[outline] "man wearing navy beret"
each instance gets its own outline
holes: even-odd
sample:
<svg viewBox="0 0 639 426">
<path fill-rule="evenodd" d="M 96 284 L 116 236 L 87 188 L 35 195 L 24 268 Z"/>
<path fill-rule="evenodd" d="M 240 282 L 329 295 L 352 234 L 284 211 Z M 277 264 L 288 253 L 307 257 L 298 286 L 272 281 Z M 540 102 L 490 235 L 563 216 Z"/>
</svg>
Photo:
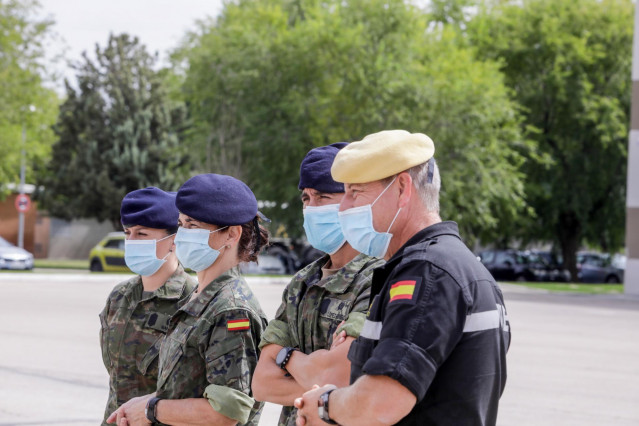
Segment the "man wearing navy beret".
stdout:
<svg viewBox="0 0 639 426">
<path fill-rule="evenodd" d="M 351 343 L 359 334 L 368 308 L 372 270 L 384 262 L 378 259 L 361 254 L 351 247 L 342 233 L 338 218 L 339 204 L 344 194 L 344 185 L 333 180 L 330 171 L 335 156 L 347 143 L 337 143 L 310 150 L 301 164 L 299 187 L 304 208 L 304 228 L 309 244 L 327 254 L 297 273 L 284 292 L 281 305 L 274 320 L 270 322 L 262 337 L 260 345 L 262 350 L 252 385 L 255 398 L 284 405 L 280 419 L 279 425 L 294 425 L 296 414 L 292 402 L 315 384 L 337 383 L 348 384 L 350 371 L 350 363 L 346 356 Z"/>
</svg>

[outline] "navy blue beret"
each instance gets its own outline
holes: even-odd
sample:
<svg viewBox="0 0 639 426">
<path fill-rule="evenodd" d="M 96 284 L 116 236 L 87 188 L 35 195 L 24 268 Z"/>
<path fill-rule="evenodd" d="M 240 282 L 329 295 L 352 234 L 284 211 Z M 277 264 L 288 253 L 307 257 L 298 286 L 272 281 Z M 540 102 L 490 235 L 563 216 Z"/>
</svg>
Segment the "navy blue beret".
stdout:
<svg viewBox="0 0 639 426">
<path fill-rule="evenodd" d="M 249 222 L 255 218 L 258 210 L 257 201 L 253 193 L 248 186 L 241 181 L 230 176 L 214 174 L 202 174 L 193 177 L 184 183 L 178 191 L 176 201 L 176 206 L 180 212 L 205 223 L 222 226 L 241 225 Z"/>
<path fill-rule="evenodd" d="M 324 193 L 344 193 L 344 185 L 333 180 L 331 173 L 331 167 L 336 156 L 340 149 L 344 148 L 348 143 L 342 142 L 332 144 L 312 149 L 307 154 L 303 160 L 300 167 L 300 177 L 298 189 L 311 188 Z"/>
<path fill-rule="evenodd" d="M 121 223 L 126 226 L 133 226 L 137 225 L 157 229 L 169 229 L 177 226 L 178 216 L 178 211 L 175 206 L 176 192 L 167 192 L 155 187 L 149 187 L 147 188 L 135 190 L 129 193 L 123 198 L 120 211 L 121 219 Z"/>
</svg>

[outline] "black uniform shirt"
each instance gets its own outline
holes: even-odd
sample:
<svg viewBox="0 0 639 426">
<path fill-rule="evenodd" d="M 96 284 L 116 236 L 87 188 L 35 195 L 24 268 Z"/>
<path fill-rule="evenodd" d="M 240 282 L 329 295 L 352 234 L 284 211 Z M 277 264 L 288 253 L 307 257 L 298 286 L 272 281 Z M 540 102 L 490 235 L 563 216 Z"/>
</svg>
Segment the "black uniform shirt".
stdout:
<svg viewBox="0 0 639 426">
<path fill-rule="evenodd" d="M 416 396 L 417 402 L 412 411 L 397 424 L 404 425 L 495 425 L 498 403 L 506 382 L 506 354 L 510 341 L 510 331 L 502 294 L 491 275 L 459 238 L 457 223 L 442 222 L 423 229 L 415 235 L 385 264 L 374 271 L 371 295 L 372 303 L 361 335 L 351 346 L 348 357 L 352 363 L 351 383 L 364 374 L 388 376 L 398 381 Z"/>
</svg>

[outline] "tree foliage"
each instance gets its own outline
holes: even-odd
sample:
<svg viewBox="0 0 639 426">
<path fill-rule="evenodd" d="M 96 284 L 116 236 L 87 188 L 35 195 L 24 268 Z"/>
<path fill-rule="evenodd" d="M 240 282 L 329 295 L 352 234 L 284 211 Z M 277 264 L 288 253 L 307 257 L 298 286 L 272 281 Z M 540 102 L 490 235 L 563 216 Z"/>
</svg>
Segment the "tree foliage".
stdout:
<svg viewBox="0 0 639 426">
<path fill-rule="evenodd" d="M 39 8 L 38 2 L 30 1 L 0 0 L 0 159 L 0 195 L 7 195 L 7 183 L 19 183 L 22 143 L 22 129 L 26 130 L 26 142 L 24 146 L 26 155 L 27 179 L 33 183 L 33 170 L 43 163 L 48 158 L 54 137 L 51 127 L 57 114 L 58 102 L 56 94 L 51 90 L 46 88 L 44 82 L 48 78 L 43 61 L 45 55 L 43 43 L 50 37 L 52 22 L 47 20 L 38 20 L 34 16 Z"/>
<path fill-rule="evenodd" d="M 96 60 L 91 60 L 85 53 L 83 63 L 77 66 L 77 89 L 66 83 L 67 99 L 62 105 L 55 129 L 58 140 L 53 148 L 53 156 L 42 179 L 45 190 L 41 199 L 52 214 L 66 219 L 91 217 L 101 220 L 110 220 L 116 227 L 119 222 L 120 202 L 128 191 L 149 186 L 157 186 L 165 190 L 176 190 L 189 172 L 187 158 L 179 143 L 185 120 L 183 104 L 169 98 L 165 85 L 166 73 L 153 70 L 155 60 L 135 38 L 124 35 L 111 36 L 105 48 L 95 47 Z"/>
<path fill-rule="evenodd" d="M 175 55 L 176 61 L 186 65 L 184 92 L 195 127 L 192 142 L 200 154 L 200 170 L 232 174 L 247 181 L 261 200 L 272 201 L 275 206 L 266 213 L 286 226 L 292 236 L 301 234 L 299 193 L 297 189 L 299 165 L 306 152 L 314 147 L 339 141 L 351 141 L 381 130 L 399 128 L 426 133 L 434 139 L 443 181 L 442 216 L 459 222 L 466 236 L 471 238 L 494 238 L 505 223 L 512 223 L 524 207 L 521 167 L 529 147 L 522 140 L 519 114 L 495 62 L 476 60 L 472 49 L 463 46 L 456 33 L 445 27 L 432 26 L 430 15 L 406 1 L 392 0 L 308 1 L 249 0 L 227 4 L 218 20 L 201 23 L 200 28 Z"/>
<path fill-rule="evenodd" d="M 622 245 L 624 236 L 625 190 L 630 95 L 631 55 L 633 28 L 633 4 L 627 0 L 525 0 L 516 2 L 504 1 L 484 10 L 470 22 L 468 33 L 482 58 L 500 60 L 508 84 L 514 91 L 525 112 L 525 124 L 530 128 L 529 137 L 537 142 L 541 156 L 527 163 L 524 168 L 527 178 L 526 195 L 537 214 L 537 220 L 525 225 L 522 236 L 530 240 L 554 241 L 561 249 L 564 258 L 576 278 L 575 252 L 583 243 L 590 244 L 609 250 L 616 250 Z"/>
</svg>

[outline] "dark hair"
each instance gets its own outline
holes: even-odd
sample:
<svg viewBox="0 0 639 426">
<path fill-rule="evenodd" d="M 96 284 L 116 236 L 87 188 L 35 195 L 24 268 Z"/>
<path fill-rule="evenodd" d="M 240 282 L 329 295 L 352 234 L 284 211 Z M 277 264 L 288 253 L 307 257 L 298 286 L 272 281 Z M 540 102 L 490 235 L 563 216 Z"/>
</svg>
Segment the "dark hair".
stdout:
<svg viewBox="0 0 639 426">
<path fill-rule="evenodd" d="M 238 247 L 238 256 L 241 262 L 246 262 L 257 261 L 257 256 L 261 250 L 263 248 L 267 246 L 269 242 L 269 235 L 268 230 L 261 226 L 257 217 L 255 219 L 245 224 L 241 225 L 242 231 Z M 257 231 L 259 228 L 259 236 Z"/>
</svg>

